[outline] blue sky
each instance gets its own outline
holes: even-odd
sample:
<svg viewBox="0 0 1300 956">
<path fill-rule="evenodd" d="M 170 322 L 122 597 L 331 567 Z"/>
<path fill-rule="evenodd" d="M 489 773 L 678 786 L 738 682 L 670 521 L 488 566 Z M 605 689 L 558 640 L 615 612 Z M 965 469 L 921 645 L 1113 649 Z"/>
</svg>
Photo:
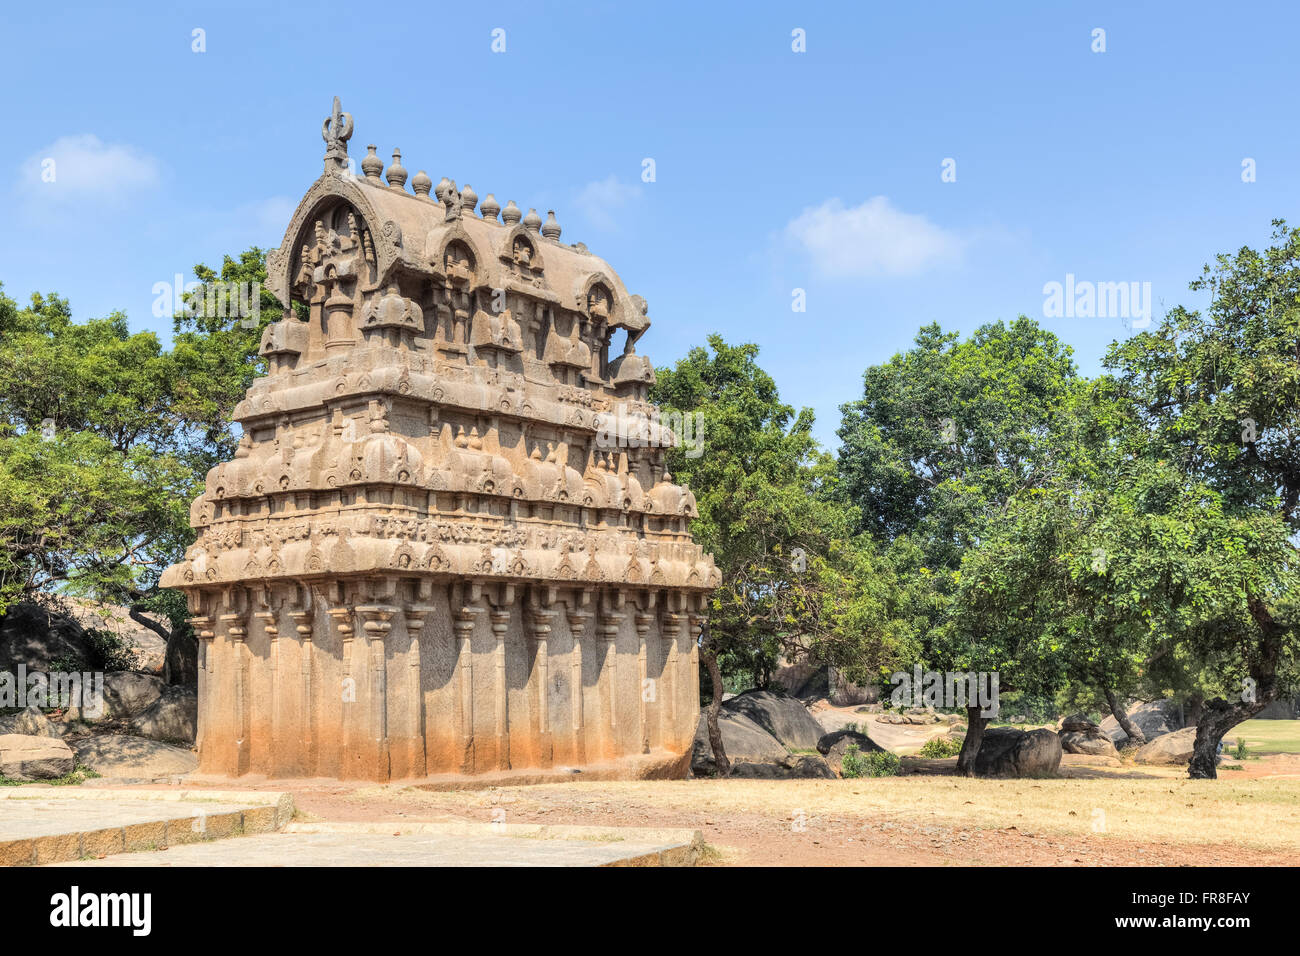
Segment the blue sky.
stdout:
<svg viewBox="0 0 1300 956">
<path fill-rule="evenodd" d="M 1094 372 L 1109 341 L 1129 333 L 1125 318 L 1043 317 L 1048 281 L 1149 282 L 1156 310 L 1199 301 L 1186 284 L 1215 253 L 1265 242 L 1272 217 L 1294 218 L 1300 187 L 1300 126 L 1293 118 L 1295 6 L 1279 3 L 729 4 L 618 3 L 324 4 L 9 5 L 0 42 L 3 136 L 0 187 L 7 213 L 0 235 L 0 280 L 14 299 L 52 290 L 69 297 L 79 318 L 125 310 L 133 328 L 169 332 L 170 320 L 153 317 L 154 284 L 252 245 L 277 246 L 294 204 L 321 171 L 320 127 L 335 94 L 356 120 L 350 153 L 359 161 L 372 141 L 386 162 L 397 145 L 405 165 L 544 212 L 554 207 L 566 241 L 584 241 L 649 302 L 653 326 L 638 349 L 663 365 L 715 331 L 731 341 L 756 341 L 787 402 L 816 409 L 819 437 L 833 447 L 839 404 L 860 394 L 862 371 L 908 345 L 918 326 L 933 320 L 960 331 L 1022 313 L 1037 317 L 1075 347 L 1081 368 Z M 56 181 L 42 182 L 42 159 L 56 158 Z M 806 290 L 806 312 L 792 312 L 793 289 Z M 792 30 L 805 30 L 806 52 L 792 51 Z M 1254 159 L 1256 181 L 1242 182 L 1242 160 Z M 505 30 L 505 53 L 491 51 L 495 28 Z M 941 180 L 945 159 L 955 160 L 956 182 Z M 642 182 L 644 159 L 655 161 L 655 182 Z M 204 30 L 205 52 L 192 52 L 194 29 Z M 1094 29 L 1105 30 L 1105 52 L 1094 52 Z"/>
</svg>

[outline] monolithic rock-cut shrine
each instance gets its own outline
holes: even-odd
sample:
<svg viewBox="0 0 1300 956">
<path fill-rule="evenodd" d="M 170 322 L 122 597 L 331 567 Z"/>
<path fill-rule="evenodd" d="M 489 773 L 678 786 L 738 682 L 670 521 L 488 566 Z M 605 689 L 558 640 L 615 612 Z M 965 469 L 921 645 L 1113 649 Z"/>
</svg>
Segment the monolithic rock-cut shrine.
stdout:
<svg viewBox="0 0 1300 956">
<path fill-rule="evenodd" d="M 582 244 L 563 244 L 553 212 L 547 219 L 418 171 L 410 181 L 398 150 L 386 172 L 372 145 L 357 174 L 346 152 L 354 122 L 337 101 L 324 126 L 325 170 L 297 207 L 282 244 L 268 259 L 268 287 L 286 309 L 264 332 L 260 349 L 269 367 L 234 411 L 243 435 L 234 459 L 212 469 L 191 513 L 198 540 L 162 582 L 186 592 L 200 646 L 198 742 L 202 774 L 385 779 L 524 771 L 642 777 L 685 775 L 698 716 L 697 638 L 717 569 L 689 535 L 696 499 L 666 471 L 665 452 L 677 439 L 646 400 L 654 368 L 634 347 L 649 325 L 646 302 Z M 602 424 L 613 414 L 636 423 L 629 439 L 611 443 Z M 626 335 L 622 353 L 609 355 L 617 332 Z"/>
</svg>

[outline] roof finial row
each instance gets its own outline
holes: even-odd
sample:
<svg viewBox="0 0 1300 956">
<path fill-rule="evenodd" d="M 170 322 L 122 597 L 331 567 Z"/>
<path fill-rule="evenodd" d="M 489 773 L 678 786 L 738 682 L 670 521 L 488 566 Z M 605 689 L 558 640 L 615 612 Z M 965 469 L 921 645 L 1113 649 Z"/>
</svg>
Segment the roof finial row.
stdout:
<svg viewBox="0 0 1300 956">
<path fill-rule="evenodd" d="M 555 210 L 548 210 L 546 222 L 542 221 L 535 208 L 530 208 L 526 217 L 512 199 L 503 210 L 490 192 L 483 201 L 480 212 L 484 219 L 495 222 L 499 213 L 505 225 L 514 226 L 520 223 L 529 231 L 555 241 L 559 240 L 561 228 L 555 218 Z M 429 199 L 432 188 L 435 200 L 448 206 L 448 218 L 457 218 L 466 211 L 474 216 L 479 197 L 468 184 L 457 194 L 454 183 L 444 176 L 433 190 L 431 177 L 420 169 L 410 183 L 417 197 Z M 347 143 L 353 133 L 353 120 L 351 115 L 342 111 L 340 101 L 336 95 L 331 116 L 326 119 L 322 128 L 322 135 L 327 144 L 326 171 L 341 172 L 348 168 Z M 365 180 L 382 187 L 383 164 L 376 154 L 377 146 L 371 143 L 361 165 Z M 389 188 L 404 192 L 408 174 L 401 162 L 401 151 L 396 147 L 386 177 Z M 448 197 L 449 190 L 455 195 Z"/>
</svg>

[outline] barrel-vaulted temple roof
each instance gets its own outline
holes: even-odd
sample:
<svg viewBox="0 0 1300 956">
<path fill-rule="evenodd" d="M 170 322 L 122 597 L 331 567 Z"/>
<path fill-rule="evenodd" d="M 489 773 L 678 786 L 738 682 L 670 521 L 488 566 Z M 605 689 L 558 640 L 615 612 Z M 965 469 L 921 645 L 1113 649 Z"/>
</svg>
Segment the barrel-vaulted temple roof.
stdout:
<svg viewBox="0 0 1300 956">
<path fill-rule="evenodd" d="M 346 153 L 353 126 L 351 115 L 341 112 L 336 97 L 334 114 L 322 129 L 327 145 L 324 171 L 298 204 L 280 247 L 268 256 L 268 290 L 288 305 L 304 251 L 313 242 L 312 231 L 323 215 L 345 203 L 355 209 L 372 235 L 380 286 L 390 282 L 395 269 L 442 279 L 457 263 L 448 250 L 459 240 L 472 258 L 468 266 L 477 286 L 522 292 L 566 309 L 588 310 L 594 288 L 611 300 L 597 306 L 608 311 L 607 328 L 626 330 L 632 344 L 650 327 L 645 299 L 630 294 L 610 264 L 578 244 L 560 242 L 561 229 L 550 210 L 545 221 L 531 207 L 525 215 L 511 199 L 503 209 L 490 192 L 481 202 L 472 187 L 444 178 L 435 186 L 422 170 L 409 180 L 398 149 L 386 171 L 373 146 L 358 166 Z"/>
</svg>

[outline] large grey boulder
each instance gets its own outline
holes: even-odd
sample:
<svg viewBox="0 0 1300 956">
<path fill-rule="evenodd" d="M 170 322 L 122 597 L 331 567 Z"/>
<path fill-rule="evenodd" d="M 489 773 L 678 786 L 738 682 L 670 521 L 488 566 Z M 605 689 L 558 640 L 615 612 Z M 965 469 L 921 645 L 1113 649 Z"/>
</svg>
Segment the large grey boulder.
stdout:
<svg viewBox="0 0 1300 956">
<path fill-rule="evenodd" d="M 1170 733 L 1181 728 L 1181 712 L 1176 702 L 1169 700 L 1160 700 L 1146 703 L 1136 703 L 1128 709 L 1127 716 L 1142 732 L 1148 741 L 1162 734 Z M 1105 717 L 1100 725 L 1101 731 L 1107 735 L 1116 746 L 1124 746 L 1128 740 L 1127 735 L 1113 715 Z"/>
<path fill-rule="evenodd" d="M 724 702 L 722 710 L 745 717 L 775 738 L 784 747 L 791 750 L 813 750 L 825 732 L 821 725 L 800 700 L 786 695 L 762 690 L 750 690 Z"/>
<path fill-rule="evenodd" d="M 1119 758 L 1118 753 L 1110 738 L 1098 730 L 1094 733 L 1062 730 L 1059 734 L 1062 748 L 1065 753 Z"/>
<path fill-rule="evenodd" d="M 30 672 L 51 672 L 55 663 L 84 670 L 91 656 L 84 629 L 74 620 L 50 608 L 33 603 L 23 602 L 10 606 L 0 618 L 0 670 L 16 674 L 20 664 Z"/>
<path fill-rule="evenodd" d="M 1134 762 L 1151 765 L 1183 765 L 1189 763 L 1193 754 L 1196 727 L 1189 727 L 1158 736 L 1139 749 L 1134 756 Z"/>
<path fill-rule="evenodd" d="M 836 706 L 848 706 L 872 704 L 880 702 L 882 695 L 881 687 L 877 684 L 858 685 L 849 680 L 839 669 L 832 666 L 827 668 L 829 688 L 829 702 Z"/>
<path fill-rule="evenodd" d="M 1013 728 L 986 728 L 975 763 L 975 775 L 990 777 L 1037 777 L 1056 775 L 1063 753 L 1060 739 L 1055 732 L 1045 729 L 1024 731 Z"/>
<path fill-rule="evenodd" d="M 133 733 L 155 740 L 168 741 L 180 741 L 190 745 L 196 740 L 197 720 L 197 688 L 191 685 L 174 685 L 165 687 L 160 697 L 147 709 L 132 720 L 130 726 Z"/>
<path fill-rule="evenodd" d="M 849 746 L 856 746 L 861 753 L 884 752 L 885 748 L 878 744 L 865 734 L 847 729 L 826 734 L 818 741 L 817 750 L 826 758 L 826 762 L 837 775 L 842 773 L 842 762 L 844 754 Z"/>
<path fill-rule="evenodd" d="M 783 762 L 744 762 L 733 764 L 731 776 L 743 779 L 836 779 L 838 775 L 830 766 L 826 758 L 815 754 L 787 755 Z"/>
<path fill-rule="evenodd" d="M 73 771 L 75 763 L 73 751 L 59 738 L 15 734 L 0 735 L 0 776 L 15 780 L 30 781 L 53 779 L 67 775 Z"/>
<path fill-rule="evenodd" d="M 22 602 L 11 606 L 0 618 L 0 671 L 16 672 L 19 663 L 31 672 L 49 672 L 59 668 L 82 671 L 91 670 L 99 656 L 93 647 L 93 637 L 86 632 L 93 630 L 104 632 L 119 641 L 134 659 L 133 667 L 150 672 L 161 671 L 167 644 L 159 634 L 131 619 L 128 608 L 76 598 L 60 597 L 54 600 L 44 599 L 40 602 Z M 156 622 L 156 615 L 143 615 Z"/>
<path fill-rule="evenodd" d="M 0 718 L 0 734 L 12 734 L 41 737 L 56 737 L 60 736 L 55 727 L 37 706 L 31 705 L 21 712 Z"/>
<path fill-rule="evenodd" d="M 827 697 L 828 692 L 827 669 L 802 660 L 794 663 L 784 663 L 777 667 L 771 678 L 772 684 L 791 696 L 807 700 Z"/>
<path fill-rule="evenodd" d="M 131 718 L 144 713 L 162 697 L 166 686 L 161 678 L 150 674 L 135 672 L 111 672 L 104 676 L 104 717 Z"/>
<path fill-rule="evenodd" d="M 1100 726 L 1090 720 L 1081 713 L 1076 712 L 1061 719 L 1058 727 L 1059 731 L 1077 732 L 1088 734 L 1101 733 Z"/>
<path fill-rule="evenodd" d="M 180 775 L 192 772 L 197 768 L 197 755 L 192 752 L 154 740 L 126 735 L 101 735 L 88 737 L 70 742 L 79 763 L 106 778 L 127 778 L 150 779 Z"/>
<path fill-rule="evenodd" d="M 124 606 L 75 598 L 64 598 L 70 614 L 83 628 L 108 632 L 132 650 L 135 662 L 134 666 L 143 672 L 162 673 L 167 643 L 159 633 L 133 619 L 128 608 Z M 156 614 L 144 613 L 140 616 L 167 627 L 165 619 Z"/>
<path fill-rule="evenodd" d="M 729 712 L 724 705 L 719 715 L 719 727 L 725 752 L 732 763 L 781 763 L 790 756 L 788 750 L 768 732 L 743 715 Z M 692 770 L 698 775 L 708 775 L 716 772 L 716 765 L 708 737 L 706 715 L 701 714 L 692 750 Z"/>
</svg>

